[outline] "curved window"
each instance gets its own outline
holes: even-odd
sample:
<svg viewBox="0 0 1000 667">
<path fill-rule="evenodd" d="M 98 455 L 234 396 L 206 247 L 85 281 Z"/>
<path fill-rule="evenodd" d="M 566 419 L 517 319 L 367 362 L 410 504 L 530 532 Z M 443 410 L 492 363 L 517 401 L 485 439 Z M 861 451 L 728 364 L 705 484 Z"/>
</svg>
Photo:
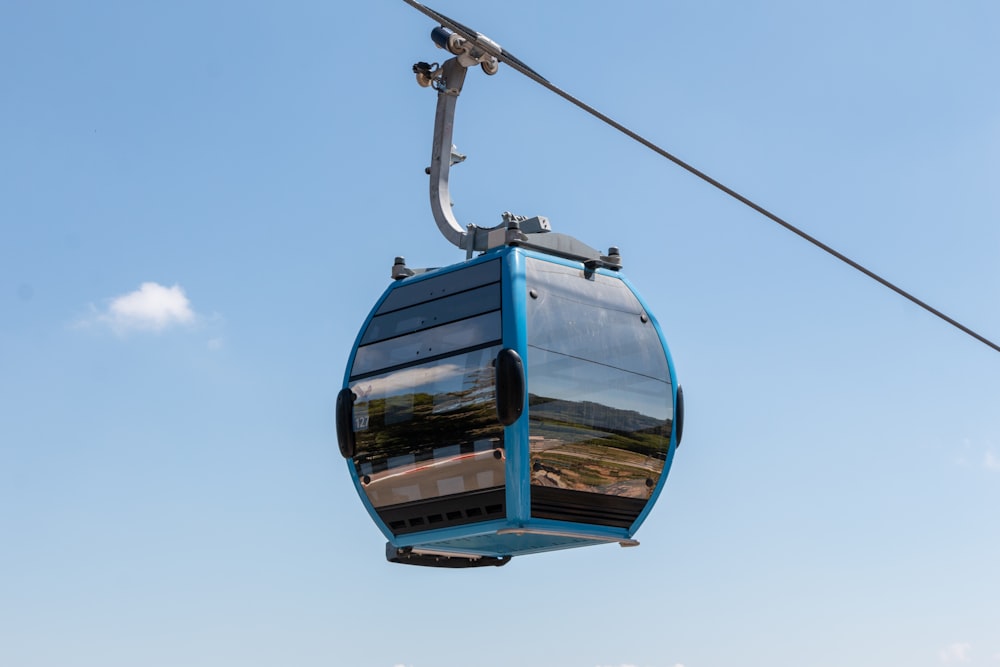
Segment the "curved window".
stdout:
<svg viewBox="0 0 1000 667">
<path fill-rule="evenodd" d="M 380 507 L 503 486 L 502 427 L 496 419 L 493 361 L 499 348 L 494 347 L 466 353 L 429 363 L 359 380 L 350 386 L 356 397 L 354 405 L 354 428 L 356 436 L 355 463 L 365 491 L 374 507 Z"/>
<path fill-rule="evenodd" d="M 361 336 L 348 384 L 354 394 L 353 425 L 356 446 L 353 460 L 364 492 L 390 530 L 398 534 L 503 517 L 505 476 L 503 428 L 497 419 L 493 362 L 500 348 L 501 327 L 499 262 L 494 261 L 398 286 L 388 294 Z"/>
<path fill-rule="evenodd" d="M 628 527 L 637 518 L 660 478 L 669 448 L 673 414 L 669 367 L 660 338 L 635 295 L 621 279 L 532 258 L 526 259 L 528 296 L 527 303 L 528 371 L 532 500 L 532 516 Z"/>
</svg>

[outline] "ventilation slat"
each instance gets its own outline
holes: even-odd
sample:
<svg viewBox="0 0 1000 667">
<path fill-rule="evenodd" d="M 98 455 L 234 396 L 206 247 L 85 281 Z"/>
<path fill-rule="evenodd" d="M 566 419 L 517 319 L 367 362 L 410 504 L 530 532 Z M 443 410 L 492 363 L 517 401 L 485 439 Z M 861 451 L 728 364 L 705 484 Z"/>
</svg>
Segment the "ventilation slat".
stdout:
<svg viewBox="0 0 1000 667">
<path fill-rule="evenodd" d="M 472 523 L 503 518 L 505 514 L 505 491 L 502 486 L 489 489 L 446 496 L 441 498 L 381 507 L 378 511 L 381 518 L 395 535 L 399 535 Z"/>
<path fill-rule="evenodd" d="M 627 528 L 637 519 L 647 503 L 646 499 L 631 498 L 548 487 L 531 486 L 531 517 L 615 527 Z"/>
</svg>

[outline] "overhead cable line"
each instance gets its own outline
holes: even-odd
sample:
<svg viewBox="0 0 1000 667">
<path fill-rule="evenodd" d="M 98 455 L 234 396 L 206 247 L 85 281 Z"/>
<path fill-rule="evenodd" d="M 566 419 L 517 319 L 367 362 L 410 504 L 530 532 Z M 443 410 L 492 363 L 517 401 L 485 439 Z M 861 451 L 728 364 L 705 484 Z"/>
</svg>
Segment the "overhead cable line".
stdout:
<svg viewBox="0 0 1000 667">
<path fill-rule="evenodd" d="M 793 233 L 956 328 L 994 350 L 1000 353 L 1000 345 L 985 337 L 857 262 L 700 170 L 550 82 L 497 44 L 483 35 L 414 0 L 402 0 L 409 5 L 465 38 L 474 42 L 481 49 L 530 79 L 625 135 Z"/>
</svg>

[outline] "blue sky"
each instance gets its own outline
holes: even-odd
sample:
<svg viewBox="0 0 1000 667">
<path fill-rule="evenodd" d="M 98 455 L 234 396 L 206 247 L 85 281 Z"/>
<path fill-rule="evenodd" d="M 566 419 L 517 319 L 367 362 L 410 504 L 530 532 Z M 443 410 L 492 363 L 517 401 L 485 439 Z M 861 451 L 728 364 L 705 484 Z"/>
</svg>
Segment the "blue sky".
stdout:
<svg viewBox="0 0 1000 667">
<path fill-rule="evenodd" d="M 332 408 L 353 339 L 401 254 L 414 266 L 439 266 L 463 259 L 434 227 L 425 192 L 435 95 L 414 83 L 410 65 L 444 57 L 427 38 L 433 23 L 399 1 L 328 3 L 35 3 L 7 0 L 0 9 L 0 661 L 17 667 L 222 665 L 647 667 L 1000 665 L 1000 355 L 925 313 L 505 68 L 494 78 L 471 72 L 457 110 L 455 143 L 470 158 L 452 172 L 455 211 L 462 223 L 497 224 L 503 211 L 550 217 L 553 227 L 597 247 L 620 246 L 626 271 L 664 327 L 687 399 L 686 433 L 663 494 L 629 551 L 610 546 L 519 558 L 500 569 L 451 572 L 390 565 L 383 560 L 383 539 L 361 506 L 336 447 Z M 1000 5 L 986 0 L 959 2 L 464 2 L 440 0 L 430 6 L 484 32 L 552 81 L 994 340 L 1000 338 L 1000 41 Z"/>
</svg>

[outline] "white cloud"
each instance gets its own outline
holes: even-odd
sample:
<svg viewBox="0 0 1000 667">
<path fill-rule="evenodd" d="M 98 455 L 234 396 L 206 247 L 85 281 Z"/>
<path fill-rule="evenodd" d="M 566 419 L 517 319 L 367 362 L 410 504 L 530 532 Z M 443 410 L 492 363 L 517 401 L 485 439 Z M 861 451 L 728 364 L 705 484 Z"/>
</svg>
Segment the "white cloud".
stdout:
<svg viewBox="0 0 1000 667">
<path fill-rule="evenodd" d="M 111 299 L 106 309 L 100 310 L 95 308 L 92 316 L 84 321 L 84 325 L 104 325 L 121 335 L 136 331 L 160 332 L 172 326 L 192 324 L 196 320 L 196 316 L 182 288 L 178 285 L 167 287 L 154 282 L 145 282 L 136 290 Z"/>
<path fill-rule="evenodd" d="M 964 662 L 968 662 L 971 651 L 971 644 L 962 642 L 955 642 L 939 652 L 939 655 L 943 663 Z"/>
<path fill-rule="evenodd" d="M 984 459 L 984 466 L 989 470 L 1000 471 L 1000 458 L 991 451 L 986 451 Z"/>
</svg>

